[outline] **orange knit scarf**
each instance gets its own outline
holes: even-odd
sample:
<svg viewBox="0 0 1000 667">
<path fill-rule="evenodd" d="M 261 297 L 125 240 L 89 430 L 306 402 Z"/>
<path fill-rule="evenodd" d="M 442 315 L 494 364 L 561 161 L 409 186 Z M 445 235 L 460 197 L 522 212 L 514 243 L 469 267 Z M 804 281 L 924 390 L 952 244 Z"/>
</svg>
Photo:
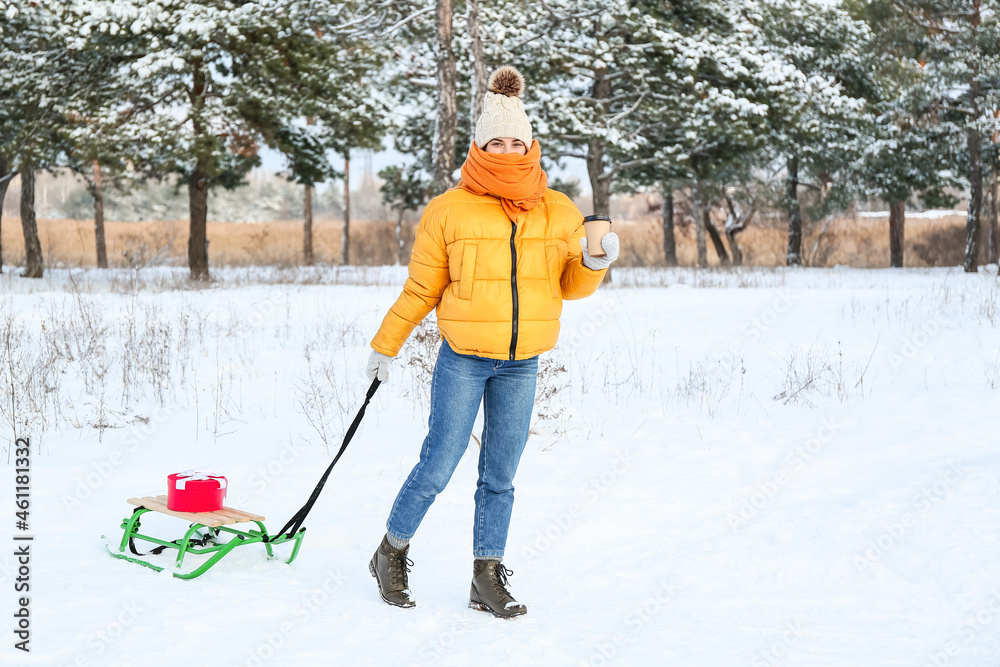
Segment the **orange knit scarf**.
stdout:
<svg viewBox="0 0 1000 667">
<path fill-rule="evenodd" d="M 547 176 L 540 164 L 540 147 L 537 140 L 533 140 L 532 144 L 526 155 L 515 153 L 489 153 L 481 149 L 473 142 L 470 148 L 468 157 L 461 170 L 462 179 L 457 186 L 478 195 L 488 194 L 500 198 L 504 211 L 511 220 L 516 220 L 518 215 L 527 212 L 541 200 L 547 185 Z"/>
</svg>

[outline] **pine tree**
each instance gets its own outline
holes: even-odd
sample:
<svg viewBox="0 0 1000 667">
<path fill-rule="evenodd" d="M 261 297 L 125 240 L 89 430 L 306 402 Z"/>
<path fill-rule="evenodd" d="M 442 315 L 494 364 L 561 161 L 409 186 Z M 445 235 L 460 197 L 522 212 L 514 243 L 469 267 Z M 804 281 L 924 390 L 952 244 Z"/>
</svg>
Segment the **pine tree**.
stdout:
<svg viewBox="0 0 1000 667">
<path fill-rule="evenodd" d="M 387 105 L 395 111 L 390 115 L 394 148 L 412 159 L 422 176 L 433 183 L 433 194 L 438 194 L 455 185 L 456 168 L 463 163 L 471 141 L 471 129 L 477 119 L 459 123 L 458 109 L 473 109 L 474 103 L 471 89 L 476 85 L 471 58 L 472 41 L 467 22 L 470 16 L 461 4 L 451 6 L 451 23 L 443 29 L 451 32 L 450 49 L 438 49 L 438 42 L 443 33 L 439 31 L 438 4 L 429 0 L 419 0 L 402 4 L 384 22 L 384 28 L 376 34 L 372 47 L 380 49 L 384 66 L 380 76 Z M 473 17 L 484 24 L 493 18 L 494 6 L 481 5 Z M 480 40 L 484 52 L 481 63 L 483 68 L 494 62 L 490 41 Z M 440 74 L 439 65 L 454 62 L 455 74 Z"/>
<path fill-rule="evenodd" d="M 277 146 L 286 156 L 291 177 L 306 188 L 306 221 L 304 240 L 304 259 L 307 264 L 312 264 L 311 193 L 314 185 L 333 178 L 344 178 L 345 201 L 341 243 L 341 264 L 349 263 L 350 234 L 349 181 L 350 150 L 381 148 L 386 129 L 388 105 L 375 84 L 379 60 L 384 54 L 368 42 L 374 32 L 344 35 L 325 25 L 313 28 L 336 49 L 337 56 L 327 61 L 327 72 L 313 74 L 308 85 L 300 88 L 302 99 L 300 111 L 307 117 L 307 124 L 286 125 L 277 132 Z M 336 172 L 326 155 L 331 151 L 345 158 L 345 171 Z"/>
<path fill-rule="evenodd" d="M 763 45 L 757 26 L 739 11 L 744 3 L 709 2 L 705 3 L 635 3 L 628 10 L 620 9 L 616 21 L 600 16 L 601 29 L 619 31 L 618 41 L 598 40 L 593 46 L 604 53 L 573 51 L 580 40 L 563 38 L 575 45 L 567 50 L 551 43 L 552 53 L 561 59 L 546 68 L 556 73 L 540 105 L 549 137 L 564 147 L 561 155 L 588 159 L 596 211 L 606 208 L 610 192 L 657 188 L 663 196 L 664 255 L 667 263 L 676 263 L 676 248 L 673 237 L 673 191 L 689 185 L 693 191 L 699 266 L 707 263 L 707 240 L 710 236 L 721 262 L 728 262 L 728 254 L 709 218 L 712 200 L 722 191 L 722 182 L 750 169 L 768 131 L 768 115 L 775 89 L 788 84 L 791 75 Z M 601 62 L 596 70 L 586 65 Z"/>
<path fill-rule="evenodd" d="M 857 145 L 858 127 L 863 117 L 866 97 L 871 96 L 875 88 L 872 69 L 867 61 L 865 48 L 871 38 L 867 25 L 852 18 L 841 8 L 810 0 L 764 0 L 760 5 L 759 25 L 767 45 L 783 66 L 793 68 L 788 84 L 773 92 L 769 112 L 770 131 L 766 139 L 769 150 L 785 163 L 786 181 L 785 206 L 788 212 L 788 244 L 786 259 L 788 265 L 801 265 L 802 215 L 798 192 L 801 185 L 812 187 L 825 195 L 834 174 L 844 171 L 852 158 L 851 149 Z"/>
<path fill-rule="evenodd" d="M 74 89 L 62 87 L 72 83 L 66 78 L 73 68 L 70 62 L 59 63 L 52 54 L 61 50 L 62 44 L 59 33 L 58 7 L 46 2 L 23 4 L 0 1 L 0 58 L 0 145 L 0 189 L 4 195 L 12 177 L 21 175 L 20 212 L 26 259 L 23 277 L 41 278 L 45 269 L 35 216 L 34 191 L 35 172 L 53 160 L 60 144 L 59 130 L 67 123 L 67 109 L 64 97 Z"/>
<path fill-rule="evenodd" d="M 964 135 L 964 146 L 956 165 L 964 172 L 969 190 L 964 267 L 966 272 L 977 272 L 983 185 L 983 135 L 988 136 L 1000 126 L 992 111 L 996 107 L 1000 74 L 1000 3 L 988 0 L 889 0 L 878 3 L 877 8 L 884 15 L 891 11 L 898 12 L 898 18 L 909 23 L 914 44 L 917 48 L 925 79 L 920 91 L 930 112 L 937 117 L 943 128 L 954 127 Z"/>
<path fill-rule="evenodd" d="M 294 125 L 307 115 L 304 108 L 312 90 L 322 89 L 322 79 L 338 54 L 334 44 L 316 33 L 316 8 L 306 0 L 229 3 L 223 0 L 200 0 L 175 4 L 146 3 L 141 0 L 93 0 L 89 20 L 83 26 L 84 37 L 94 31 L 122 35 L 116 46 L 121 65 L 117 71 L 131 95 L 117 112 L 127 118 L 144 120 L 143 139 L 156 147 L 158 171 L 175 173 L 188 188 L 190 220 L 188 255 L 191 279 L 209 279 L 207 226 L 208 192 L 214 187 L 234 188 L 259 161 L 259 146 L 262 142 L 277 148 L 295 134 Z M 170 122 L 163 122 L 165 111 L 171 115 Z"/>
<path fill-rule="evenodd" d="M 81 178 L 93 201 L 95 244 L 97 267 L 108 268 L 108 261 L 104 222 L 105 191 L 111 188 L 122 192 L 143 176 L 133 165 L 147 164 L 150 157 L 141 142 L 136 141 L 131 133 L 130 123 L 108 122 L 81 115 L 79 123 L 70 134 L 68 144 L 59 164 L 71 170 Z M 111 106 L 119 98 L 108 95 L 102 103 Z"/>
<path fill-rule="evenodd" d="M 649 38 L 647 26 L 656 25 L 643 20 L 641 8 L 623 0 L 572 2 L 557 0 L 525 7 L 526 19 L 511 23 L 499 41 L 514 57 L 529 82 L 525 96 L 529 112 L 536 120 L 535 133 L 546 145 L 543 151 L 551 159 L 574 158 L 585 160 L 591 187 L 595 214 L 608 215 L 613 182 L 619 172 L 637 164 L 629 160 L 613 164 L 609 152 L 616 148 L 619 154 L 636 149 L 642 140 L 635 132 L 635 112 L 650 94 L 642 75 L 649 70 L 641 48 L 633 48 L 633 42 Z M 642 162 L 653 162 L 653 157 L 645 157 Z"/>
<path fill-rule="evenodd" d="M 869 58 L 876 68 L 876 87 L 869 99 L 863 130 L 858 137 L 857 159 L 852 171 L 859 176 L 858 194 L 879 198 L 889 203 L 890 267 L 904 266 L 905 204 L 916 195 L 928 206 L 953 204 L 945 188 L 961 186 L 954 171 L 957 138 L 961 130 L 953 115 L 946 112 L 939 103 L 943 91 L 935 89 L 939 84 L 926 68 L 928 55 L 924 29 L 909 19 L 895 2 L 850 2 L 846 8 L 871 26 L 872 39 L 869 43 Z"/>
<path fill-rule="evenodd" d="M 106 107 L 112 97 L 110 91 L 109 54 L 80 38 L 77 30 L 84 7 L 66 1 L 40 0 L 29 3 L 12 3 L 0 1 L 0 73 L 0 169 L 0 189 L 5 190 L 15 172 L 22 177 L 20 208 L 26 258 L 24 277 L 41 277 L 45 269 L 38 234 L 34 199 L 35 172 L 61 166 L 73 152 L 91 109 Z"/>
</svg>

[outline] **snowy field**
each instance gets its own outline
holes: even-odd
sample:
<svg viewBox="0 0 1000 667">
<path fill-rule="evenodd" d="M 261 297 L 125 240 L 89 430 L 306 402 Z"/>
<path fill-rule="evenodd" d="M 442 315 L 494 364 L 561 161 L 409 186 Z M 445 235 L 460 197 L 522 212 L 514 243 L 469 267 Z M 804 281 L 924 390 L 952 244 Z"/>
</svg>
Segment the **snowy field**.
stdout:
<svg viewBox="0 0 1000 667">
<path fill-rule="evenodd" d="M 1000 294 L 994 265 L 973 276 L 954 270 L 878 270 L 615 271 L 617 286 L 565 307 L 560 346 L 544 356 L 534 425 L 520 469 L 507 555 L 513 594 L 528 606 L 528 616 L 505 622 L 468 608 L 476 441 L 412 542 L 414 610 L 383 605 L 367 569 L 395 494 L 417 457 L 427 418 L 426 392 L 437 343 L 430 326 L 412 338 L 311 515 L 301 554 L 292 565 L 267 560 L 258 545 L 237 550 L 199 580 L 184 581 L 110 557 L 100 536 L 116 544 L 131 496 L 165 493 L 167 473 L 194 468 L 228 475 L 230 505 L 263 514 L 274 531 L 305 501 L 362 400 L 369 341 L 404 281 L 400 268 L 347 271 L 215 270 L 216 284 L 191 290 L 175 268 L 142 272 L 50 271 L 42 282 L 0 277 L 0 397 L 4 447 L 0 498 L 8 511 L 0 522 L 0 609 L 11 628 L 14 605 L 12 419 L 32 436 L 32 653 L 15 652 L 8 626 L 0 663 L 14 665 L 726 665 L 997 665 L 1000 661 Z M 173 540 L 186 528 L 179 519 L 149 515 L 142 527 Z"/>
</svg>

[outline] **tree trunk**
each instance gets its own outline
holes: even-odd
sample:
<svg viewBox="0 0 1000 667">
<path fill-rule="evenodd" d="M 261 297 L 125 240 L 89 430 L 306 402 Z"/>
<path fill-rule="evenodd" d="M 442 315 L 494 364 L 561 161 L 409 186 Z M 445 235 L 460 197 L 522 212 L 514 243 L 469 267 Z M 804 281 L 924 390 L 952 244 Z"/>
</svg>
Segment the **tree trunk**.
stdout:
<svg viewBox="0 0 1000 667">
<path fill-rule="evenodd" d="M 43 260 L 36 219 L 34 198 L 35 190 L 35 177 L 32 165 L 27 164 L 20 170 L 21 180 L 20 212 L 23 232 L 26 258 L 25 270 L 21 277 L 34 278 L 41 278 L 43 274 Z"/>
<path fill-rule="evenodd" d="M 345 266 L 349 264 L 350 252 L 350 180 L 349 176 L 350 170 L 350 158 L 349 153 L 345 155 L 344 178 L 344 193 L 345 197 L 344 202 L 340 260 L 340 265 Z"/>
<path fill-rule="evenodd" d="M 990 222 L 991 196 L 989 176 L 984 172 L 982 181 L 981 198 L 980 223 L 978 227 L 977 256 L 977 265 L 985 265 L 990 263 L 990 244 L 991 226 Z M 981 165 L 982 170 L 986 165 Z"/>
<path fill-rule="evenodd" d="M 453 13 L 452 0 L 437 0 L 437 27 L 435 48 L 437 65 L 438 95 L 438 111 L 436 119 L 433 149 L 433 162 L 435 187 L 438 194 L 454 186 L 456 128 L 457 124 L 456 82 L 457 78 L 456 64 L 452 44 L 452 31 Z"/>
<path fill-rule="evenodd" d="M 8 187 L 14 175 L 9 172 L 9 162 L 4 158 L 0 156 L 0 274 L 2 274 L 3 264 L 2 241 L 2 223 L 3 205 Z"/>
<path fill-rule="evenodd" d="M 479 118 L 482 113 L 483 102 L 487 84 L 487 70 L 481 36 L 481 25 L 479 17 L 480 0 L 467 0 L 468 26 L 470 40 L 470 49 L 473 61 L 472 92 L 470 106 L 470 136 L 475 138 L 475 129 Z"/>
<path fill-rule="evenodd" d="M 725 198 L 729 211 L 729 215 L 725 224 L 725 231 L 731 251 L 733 264 L 738 266 L 742 265 L 743 259 L 743 254 L 742 249 L 738 241 L 738 236 L 745 228 L 754 214 L 756 209 L 756 205 L 751 206 L 750 210 L 746 213 L 738 212 L 731 198 L 727 195 Z"/>
<path fill-rule="evenodd" d="M 103 186 L 103 181 L 102 174 L 99 162 L 95 160 L 93 163 L 93 183 L 94 217 L 95 243 L 96 247 L 97 263 L 99 268 L 108 268 L 108 263 L 105 236 L 104 213 Z"/>
<path fill-rule="evenodd" d="M 702 222 L 711 239 L 721 265 L 726 266 L 731 265 L 730 258 L 722 241 L 721 236 L 710 220 L 710 208 L 706 205 L 702 213 L 703 217 Z"/>
<path fill-rule="evenodd" d="M 189 258 L 190 280 L 205 281 L 210 280 L 208 260 L 207 215 L 207 183 L 206 170 L 199 164 L 191 174 L 188 181 L 190 228 L 188 251 Z"/>
<path fill-rule="evenodd" d="M 678 263 L 676 251 L 676 243 L 674 227 L 674 198 L 671 186 L 665 185 L 663 189 L 662 219 L 663 239 L 663 244 L 665 256 L 665 266 L 675 267 Z"/>
<path fill-rule="evenodd" d="M 732 254 L 732 264 L 736 266 L 741 266 L 743 261 L 743 253 L 737 237 L 739 233 L 735 232 L 731 233 L 727 231 L 727 236 Z"/>
<path fill-rule="evenodd" d="M 967 130 L 968 170 L 968 177 L 970 184 L 970 193 L 967 213 L 966 248 L 963 268 L 965 272 L 978 272 L 978 242 L 982 196 L 982 175 L 980 145 L 980 133 L 974 124 L 979 117 L 979 60 L 976 45 L 977 34 L 980 18 L 979 13 L 980 5 L 979 0 L 973 0 L 971 55 L 967 63 L 970 72 L 969 81 L 969 101 L 972 112 Z"/>
<path fill-rule="evenodd" d="M 974 127 L 969 127 L 967 131 L 967 145 L 969 156 L 969 166 L 968 177 L 970 184 L 970 191 L 967 215 L 966 247 L 963 267 L 965 272 L 978 272 L 978 242 L 982 194 L 982 183 L 979 130 Z"/>
<path fill-rule="evenodd" d="M 998 229 L 998 211 L 1000 211 L 1000 202 L 998 202 L 998 166 L 994 163 L 991 171 L 990 190 L 990 199 L 989 220 L 990 230 L 988 246 L 989 246 L 989 263 L 1000 263 L 1000 237 L 1000 229 Z"/>
<path fill-rule="evenodd" d="M 314 187 L 311 183 L 304 186 L 304 228 L 303 251 L 303 260 L 305 265 L 310 266 L 315 263 L 315 257 L 313 247 L 313 205 L 312 200 Z M 314 125 L 315 121 L 313 117 L 309 116 L 306 120 L 307 125 Z M 322 37 L 322 30 L 317 29 L 317 36 Z"/>
<path fill-rule="evenodd" d="M 610 211 L 610 180 L 605 177 L 605 143 L 599 139 L 591 139 L 588 143 L 588 148 L 586 158 L 587 169 L 592 191 L 594 214 L 608 216 Z M 611 86 L 605 75 L 605 71 L 602 67 L 594 70 L 594 81 L 592 95 L 594 99 L 599 100 L 607 99 L 610 95 Z"/>
<path fill-rule="evenodd" d="M 315 261 L 313 247 L 313 207 L 312 202 L 313 186 L 308 184 L 304 186 L 304 241 L 303 250 L 304 264 L 308 266 L 313 265 Z"/>
<path fill-rule="evenodd" d="M 192 104 L 192 121 L 195 147 L 200 153 L 195 166 L 188 179 L 190 230 L 188 247 L 190 279 L 197 281 L 206 281 L 210 280 L 208 260 L 207 219 L 207 168 L 208 158 L 204 155 L 208 148 L 203 146 L 203 129 L 200 117 L 200 113 L 205 104 L 204 95 L 207 82 L 200 57 L 193 61 L 193 73 L 191 94 Z"/>
<path fill-rule="evenodd" d="M 905 212 L 905 201 L 890 202 L 889 221 L 890 267 L 895 268 L 902 268 L 904 264 L 904 234 Z"/>
<path fill-rule="evenodd" d="M 406 264 L 404 253 L 404 242 L 402 232 L 402 225 L 405 211 L 403 207 L 400 205 L 395 229 L 395 236 L 397 243 L 397 264 L 401 266 Z"/>
<path fill-rule="evenodd" d="M 694 184 L 693 201 L 693 213 L 696 236 L 697 260 L 697 266 L 702 268 L 707 267 L 707 258 L 706 227 L 703 222 L 704 218 L 708 216 L 707 209 L 707 203 L 705 202 L 704 187 L 700 179 L 696 179 Z"/>
<path fill-rule="evenodd" d="M 801 266 L 802 221 L 800 204 L 797 197 L 798 173 L 798 159 L 796 155 L 787 159 L 787 172 L 786 201 L 788 221 L 788 244 L 786 262 L 788 266 Z"/>
<path fill-rule="evenodd" d="M 586 158 L 587 171 L 592 190 L 593 211 L 595 215 L 610 216 L 610 179 L 605 177 L 605 143 L 600 139 L 591 139 L 588 143 Z M 604 68 L 593 69 L 594 75 L 594 81 L 592 93 L 593 99 L 602 100 L 610 97 L 611 85 Z M 608 268 L 603 283 L 611 282 L 612 269 Z"/>
<path fill-rule="evenodd" d="M 595 215 L 599 215 L 610 216 L 610 184 L 608 180 L 595 176 L 592 172 L 591 176 L 592 194 L 592 203 Z M 599 142 L 591 142 L 597 145 L 592 145 L 591 149 L 588 153 L 588 171 L 590 171 L 591 163 L 590 156 L 598 156 L 596 162 L 603 156 L 603 145 Z"/>
</svg>

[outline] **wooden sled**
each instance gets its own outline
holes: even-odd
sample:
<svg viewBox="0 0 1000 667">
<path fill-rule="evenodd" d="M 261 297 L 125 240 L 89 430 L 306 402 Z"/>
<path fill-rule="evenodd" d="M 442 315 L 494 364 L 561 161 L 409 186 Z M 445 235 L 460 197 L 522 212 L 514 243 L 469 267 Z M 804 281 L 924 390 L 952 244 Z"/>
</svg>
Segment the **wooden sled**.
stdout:
<svg viewBox="0 0 1000 667">
<path fill-rule="evenodd" d="M 286 563 L 294 561 L 300 548 L 305 528 L 301 528 L 291 537 L 285 535 L 269 536 L 263 523 L 263 516 L 225 507 L 217 511 L 199 513 L 179 512 L 168 509 L 166 495 L 127 499 L 129 504 L 137 506 L 132 515 L 123 520 L 121 527 L 124 531 L 117 553 L 107 546 L 112 556 L 161 571 L 165 568 L 133 556 L 142 556 L 135 547 L 135 541 L 140 540 L 158 545 L 149 553 L 160 553 L 166 549 L 174 549 L 178 551 L 175 566 L 179 571 L 186 554 L 205 555 L 211 553 L 211 557 L 194 570 L 188 573 L 174 572 L 172 576 L 183 579 L 192 579 L 202 575 L 235 548 L 252 544 L 263 543 L 269 558 L 274 558 L 273 545 L 294 542 L 291 554 Z M 139 533 L 141 515 L 151 511 L 183 519 L 191 524 L 181 540 L 166 541 Z M 241 523 L 254 523 L 259 529 L 239 530 L 230 526 Z M 219 541 L 225 535 L 233 535 L 231 540 Z"/>
</svg>

